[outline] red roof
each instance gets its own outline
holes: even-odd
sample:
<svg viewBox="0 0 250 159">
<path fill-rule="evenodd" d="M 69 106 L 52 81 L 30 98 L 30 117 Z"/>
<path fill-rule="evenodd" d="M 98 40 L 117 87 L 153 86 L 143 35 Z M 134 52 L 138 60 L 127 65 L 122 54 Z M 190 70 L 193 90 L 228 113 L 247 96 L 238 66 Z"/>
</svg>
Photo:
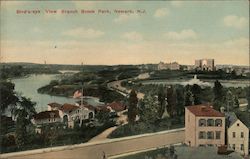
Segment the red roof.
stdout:
<svg viewBox="0 0 250 159">
<path fill-rule="evenodd" d="M 55 108 L 58 107 L 56 108 L 60 108 L 62 105 L 58 103 L 49 103 L 48 105 Z"/>
<path fill-rule="evenodd" d="M 62 105 L 60 109 L 60 110 L 65 111 L 70 111 L 80 108 L 78 106 L 66 103 Z"/>
<path fill-rule="evenodd" d="M 59 111 L 58 110 L 55 110 L 51 111 L 47 111 L 41 112 L 35 115 L 34 114 L 34 119 L 37 120 L 45 119 L 54 118 L 59 118 Z"/>
<path fill-rule="evenodd" d="M 99 111 L 110 112 L 110 110 L 105 106 L 96 106 L 96 110 Z"/>
<path fill-rule="evenodd" d="M 122 111 L 126 109 L 126 106 L 119 102 L 115 102 L 115 101 L 111 103 L 106 106 L 109 107 L 116 111 Z"/>
<path fill-rule="evenodd" d="M 93 111 L 97 109 L 93 106 L 91 105 L 84 105 L 84 107 L 90 110 L 94 110 Z"/>
<path fill-rule="evenodd" d="M 196 116 L 214 117 L 225 117 L 223 116 L 225 115 L 220 112 L 213 109 L 212 106 L 198 105 L 193 105 L 195 106 L 191 106 L 185 107 Z"/>
</svg>

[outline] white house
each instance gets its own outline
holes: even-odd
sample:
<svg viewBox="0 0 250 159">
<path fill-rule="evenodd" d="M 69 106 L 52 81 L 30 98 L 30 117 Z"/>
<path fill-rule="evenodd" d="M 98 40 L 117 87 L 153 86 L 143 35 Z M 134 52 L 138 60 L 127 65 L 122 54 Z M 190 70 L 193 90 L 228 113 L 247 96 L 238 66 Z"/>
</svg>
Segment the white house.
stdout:
<svg viewBox="0 0 250 159">
<path fill-rule="evenodd" d="M 240 120 L 239 120 L 235 114 L 236 113 L 226 113 L 228 123 L 227 136 L 228 142 L 228 146 L 233 149 L 237 152 L 244 156 L 249 154 L 249 130 L 247 126 Z"/>
<path fill-rule="evenodd" d="M 95 114 L 95 108 L 93 106 L 89 105 L 82 105 L 84 106 L 68 104 L 66 103 L 61 106 L 59 110 L 59 114 L 65 124 L 67 124 L 69 128 L 73 128 L 75 123 L 75 122 L 79 122 L 79 125 L 81 125 L 84 120 L 90 119 L 94 118 Z"/>
</svg>

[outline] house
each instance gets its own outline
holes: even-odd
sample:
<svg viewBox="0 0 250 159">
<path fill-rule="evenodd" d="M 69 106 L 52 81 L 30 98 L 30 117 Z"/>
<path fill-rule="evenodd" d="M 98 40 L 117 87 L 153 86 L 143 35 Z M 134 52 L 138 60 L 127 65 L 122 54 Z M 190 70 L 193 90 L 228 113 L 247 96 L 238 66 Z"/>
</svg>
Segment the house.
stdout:
<svg viewBox="0 0 250 159">
<path fill-rule="evenodd" d="M 57 110 L 53 110 L 51 111 L 44 111 L 34 115 L 32 120 L 31 120 L 33 124 L 38 125 L 44 124 L 48 124 L 52 123 L 61 122 L 61 119 L 59 115 L 59 111 Z"/>
<path fill-rule="evenodd" d="M 227 142 L 228 146 L 234 150 L 234 151 L 239 153 L 244 156 L 249 154 L 249 128 L 239 119 L 237 117 L 234 112 L 228 112 L 230 113 L 226 113 L 227 127 Z"/>
<path fill-rule="evenodd" d="M 75 123 L 78 123 L 80 125 L 86 120 L 93 119 L 95 115 L 95 107 L 90 105 L 74 105 L 66 103 L 67 104 L 63 104 L 59 110 L 59 114 L 61 118 L 62 118 L 64 123 L 68 125 L 69 128 L 73 128 L 75 125 Z"/>
<path fill-rule="evenodd" d="M 60 109 L 62 105 L 58 103 L 54 103 L 56 102 L 52 103 L 49 103 L 48 106 L 48 111 L 55 110 L 59 110 Z"/>
<path fill-rule="evenodd" d="M 220 112 L 213 109 L 212 106 L 200 105 L 196 105 L 192 106 L 187 106 L 185 109 L 185 143 L 190 146 L 194 147 L 201 146 L 216 146 L 225 145 L 225 115 Z"/>
</svg>

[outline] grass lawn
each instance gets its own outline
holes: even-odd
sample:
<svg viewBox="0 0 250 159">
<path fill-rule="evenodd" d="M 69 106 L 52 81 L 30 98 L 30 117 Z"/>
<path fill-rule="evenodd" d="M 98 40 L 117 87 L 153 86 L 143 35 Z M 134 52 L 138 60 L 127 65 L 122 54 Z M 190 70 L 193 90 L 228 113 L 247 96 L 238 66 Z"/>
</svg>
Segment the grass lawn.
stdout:
<svg viewBox="0 0 250 159">
<path fill-rule="evenodd" d="M 152 123 L 147 123 L 140 121 L 136 122 L 134 125 L 128 124 L 123 125 L 119 127 L 111 133 L 108 137 L 109 138 L 116 138 L 129 136 L 142 134 L 147 133 L 152 133 L 167 130 L 180 128 L 184 127 L 184 121 L 180 120 L 163 119 Z"/>
</svg>

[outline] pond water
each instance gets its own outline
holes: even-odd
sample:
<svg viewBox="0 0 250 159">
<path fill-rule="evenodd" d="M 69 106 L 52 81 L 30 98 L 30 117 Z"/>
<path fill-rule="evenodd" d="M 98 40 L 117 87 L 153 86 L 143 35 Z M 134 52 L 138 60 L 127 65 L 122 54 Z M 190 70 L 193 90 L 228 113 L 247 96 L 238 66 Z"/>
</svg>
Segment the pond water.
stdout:
<svg viewBox="0 0 250 159">
<path fill-rule="evenodd" d="M 76 100 L 72 98 L 65 97 L 53 96 L 45 94 L 39 94 L 37 91 L 37 89 L 50 83 L 51 80 L 54 80 L 60 78 L 61 75 L 59 74 L 41 74 L 37 75 L 31 75 L 25 78 L 12 79 L 12 81 L 15 85 L 15 88 L 16 92 L 20 93 L 26 97 L 30 98 L 33 101 L 37 103 L 35 109 L 36 107 L 36 111 L 39 112 L 47 110 L 47 104 L 52 102 L 56 102 L 62 104 L 67 103 L 74 104 Z M 103 103 L 100 103 L 98 98 L 93 97 L 89 97 L 85 99 L 83 99 L 87 102 L 92 105 L 100 105 Z"/>
</svg>

